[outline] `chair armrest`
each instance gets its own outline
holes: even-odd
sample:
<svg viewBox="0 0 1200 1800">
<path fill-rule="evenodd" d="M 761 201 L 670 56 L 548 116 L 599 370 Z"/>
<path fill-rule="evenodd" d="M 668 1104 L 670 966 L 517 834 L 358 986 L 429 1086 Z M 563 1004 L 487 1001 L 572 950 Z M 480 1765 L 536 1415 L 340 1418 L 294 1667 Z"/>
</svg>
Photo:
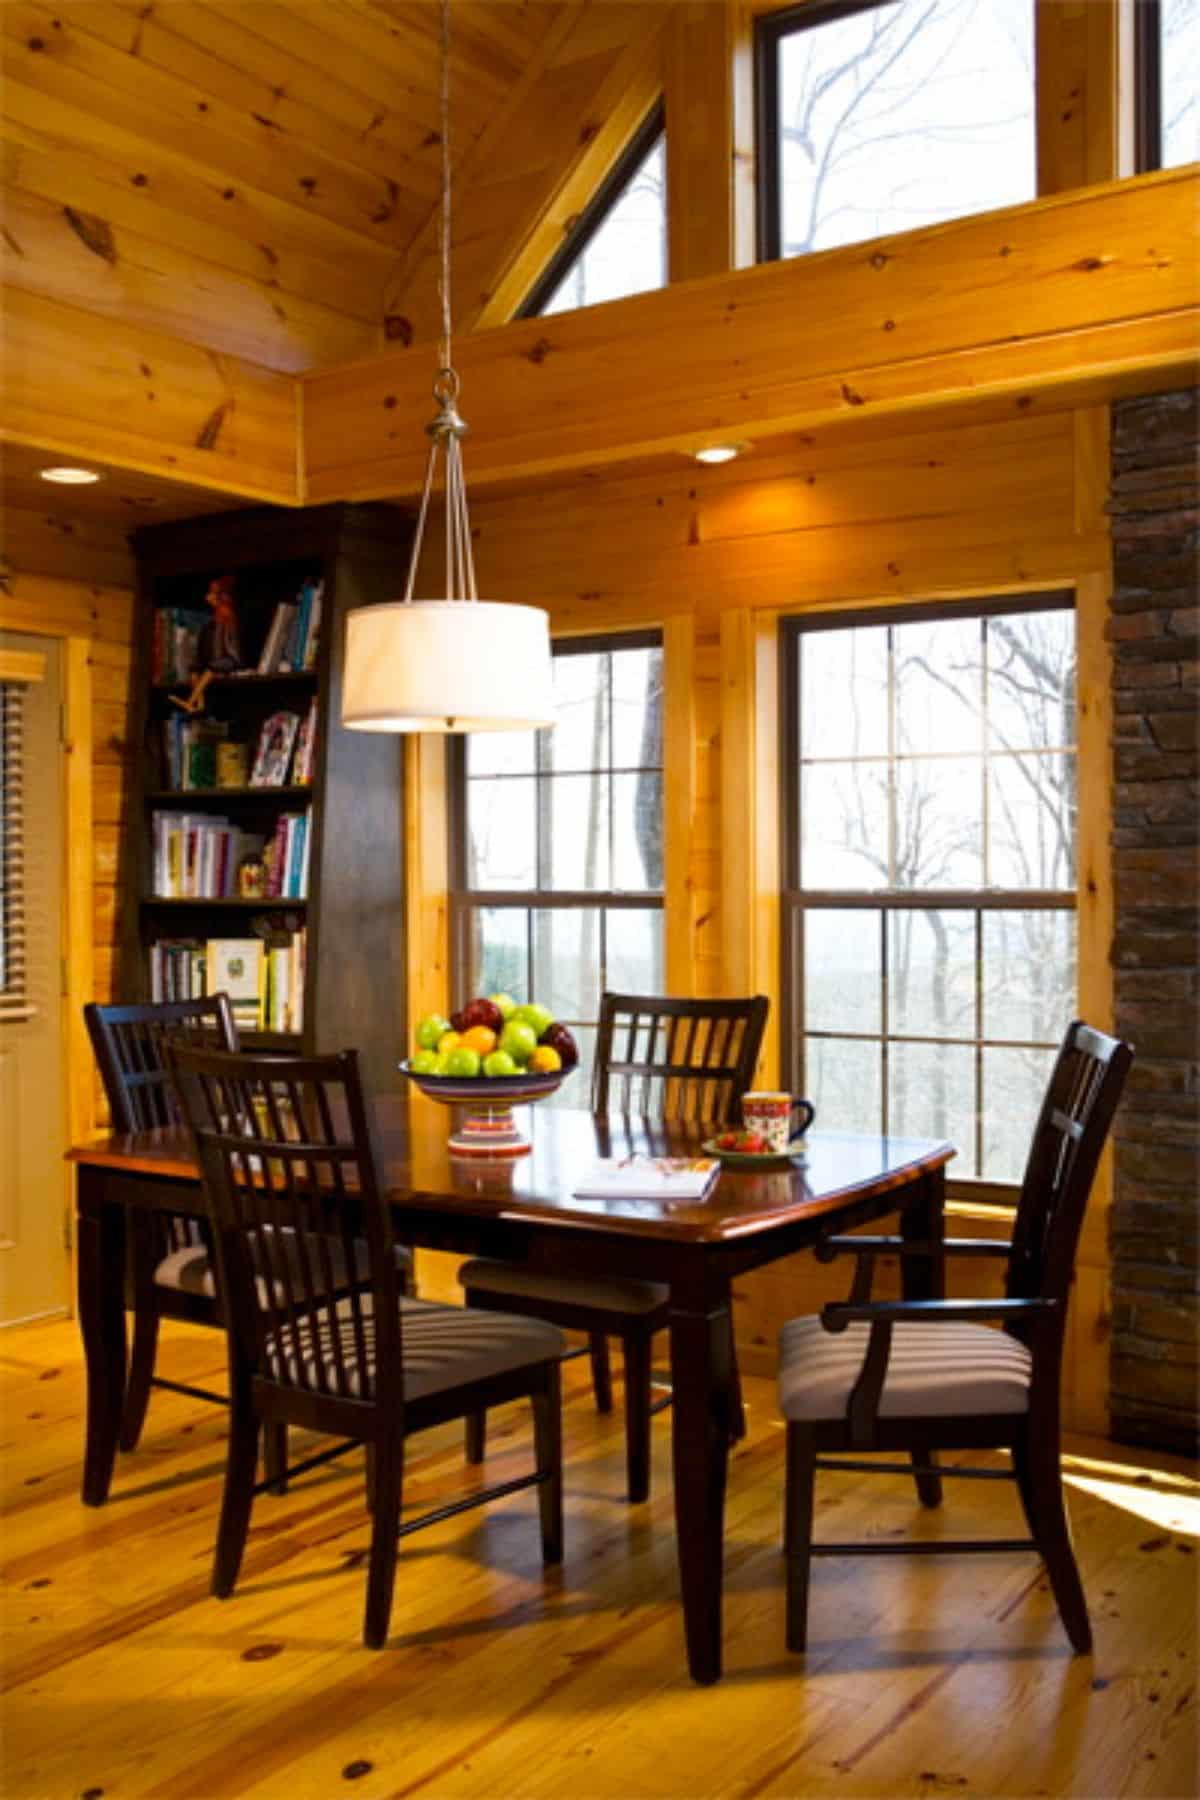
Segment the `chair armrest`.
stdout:
<svg viewBox="0 0 1200 1800">
<path fill-rule="evenodd" d="M 906 1240 L 898 1236 L 829 1236 L 819 1241 L 813 1249 L 818 1262 L 832 1262 L 840 1254 L 888 1254 L 900 1256 L 924 1256 L 939 1255 L 1009 1257 L 1012 1246 L 1008 1240 L 948 1238 L 944 1240 L 930 1242 Z"/>
<path fill-rule="evenodd" d="M 906 1320 L 922 1322 L 976 1321 L 1024 1317 L 1036 1312 L 1052 1310 L 1059 1303 L 1051 1298 L 1033 1297 L 960 1300 L 908 1300 L 829 1303 L 822 1309 L 821 1320 L 825 1331 L 842 1332 L 850 1322 L 902 1322 Z"/>
</svg>

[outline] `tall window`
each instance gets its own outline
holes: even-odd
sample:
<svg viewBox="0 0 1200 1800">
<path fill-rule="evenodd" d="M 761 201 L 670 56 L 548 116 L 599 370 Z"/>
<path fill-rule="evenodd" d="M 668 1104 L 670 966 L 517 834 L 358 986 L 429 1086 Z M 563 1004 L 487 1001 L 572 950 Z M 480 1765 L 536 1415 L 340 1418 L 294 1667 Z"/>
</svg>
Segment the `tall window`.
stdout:
<svg viewBox="0 0 1200 1800">
<path fill-rule="evenodd" d="M 1173 167 L 1200 159 L 1200 0 L 1136 0 L 1135 21 L 1136 30 L 1138 167 L 1142 170 Z"/>
<path fill-rule="evenodd" d="M 1017 1180 L 1056 1044 L 1075 1010 L 1075 617 L 1065 596 L 1035 601 L 846 620 L 790 621 L 785 629 L 788 807 L 785 987 L 794 1084 L 813 1099 L 823 1128 L 947 1138 L 959 1148 L 954 1174 L 1005 1183 Z"/>
<path fill-rule="evenodd" d="M 0 1020 L 30 1017 L 24 902 L 26 856 L 24 811 L 26 782 L 22 747 L 25 686 L 22 682 L 0 680 Z"/>
<path fill-rule="evenodd" d="M 522 316 L 550 315 L 665 286 L 667 279 L 666 148 L 662 107 L 653 112 L 608 180 L 578 222 L 522 310 Z"/>
<path fill-rule="evenodd" d="M 555 650 L 556 728 L 540 732 L 476 734 L 457 747 L 454 877 L 454 999 L 500 992 L 546 1004 L 580 1041 L 581 1071 L 560 1090 L 563 1104 L 587 1104 L 601 990 L 658 993 L 663 988 L 662 653 L 656 634 L 572 641 Z"/>
<path fill-rule="evenodd" d="M 807 0 L 806 4 L 764 17 L 758 24 L 760 252 L 766 258 L 794 256 L 1024 201 L 1036 193 L 1033 0 Z"/>
</svg>

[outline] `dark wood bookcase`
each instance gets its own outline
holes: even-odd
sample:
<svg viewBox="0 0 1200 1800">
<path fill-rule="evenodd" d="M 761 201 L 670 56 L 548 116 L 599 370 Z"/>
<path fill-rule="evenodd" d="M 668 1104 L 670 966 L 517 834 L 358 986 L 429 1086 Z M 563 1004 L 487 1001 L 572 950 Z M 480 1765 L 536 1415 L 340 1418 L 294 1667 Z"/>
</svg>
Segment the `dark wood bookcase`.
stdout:
<svg viewBox="0 0 1200 1800">
<path fill-rule="evenodd" d="M 159 939 L 242 937 L 261 916 L 287 914 L 307 927 L 307 958 L 302 1031 L 247 1034 L 247 1046 L 310 1053 L 357 1047 L 368 1084 L 377 1091 L 391 1085 L 405 1044 L 402 738 L 344 730 L 340 722 L 345 616 L 354 607 L 399 597 L 413 528 L 408 515 L 388 505 L 333 505 L 292 512 L 265 507 L 143 528 L 132 535 L 138 573 L 129 792 L 124 844 L 119 998 L 150 999 L 150 949 Z M 186 695 L 187 684 L 170 687 L 153 682 L 154 612 L 163 607 L 203 610 L 209 583 L 233 575 L 243 660 L 254 669 L 278 602 L 294 600 L 303 580 L 320 576 L 325 584 L 318 656 L 311 672 L 217 676 L 205 693 L 205 715 L 228 722 L 231 735 L 253 747 L 262 722 L 277 710 L 305 713 L 314 695 L 319 708 L 312 786 L 175 789 L 168 785 L 162 730 L 174 694 Z M 218 814 L 245 831 L 270 837 L 281 812 L 308 812 L 311 838 L 307 899 L 160 897 L 153 892 L 153 814 L 158 811 Z"/>
</svg>

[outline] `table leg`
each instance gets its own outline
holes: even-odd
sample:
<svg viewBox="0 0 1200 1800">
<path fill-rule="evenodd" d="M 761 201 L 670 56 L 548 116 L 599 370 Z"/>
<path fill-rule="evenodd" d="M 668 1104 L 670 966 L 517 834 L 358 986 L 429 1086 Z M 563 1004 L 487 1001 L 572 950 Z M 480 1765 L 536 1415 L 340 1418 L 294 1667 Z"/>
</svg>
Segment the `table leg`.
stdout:
<svg viewBox="0 0 1200 1800">
<path fill-rule="evenodd" d="M 678 1556 L 689 1668 L 694 1681 L 707 1685 L 720 1679 L 724 1501 L 731 1419 L 730 1319 L 727 1300 L 705 1311 L 673 1302 L 670 1316 L 673 1404 L 674 1497 Z"/>
<path fill-rule="evenodd" d="M 945 1233 L 945 1171 L 939 1168 L 924 1175 L 911 1204 L 901 1213 L 900 1230 L 904 1241 L 942 1243 Z M 907 1299 L 939 1299 L 945 1296 L 945 1256 L 917 1257 L 901 1258 L 903 1297 Z M 943 1497 L 941 1476 L 934 1474 L 916 1474 L 915 1479 L 919 1498 L 924 1506 L 932 1508 L 940 1505 Z M 912 1461 L 935 1466 L 937 1459 L 935 1452 L 913 1452 Z"/>
<path fill-rule="evenodd" d="M 125 1213 L 120 1205 L 106 1204 L 97 1189 L 98 1172 L 84 1167 L 78 1170 L 79 1190 L 77 1224 L 78 1308 L 87 1374 L 86 1441 L 82 1490 L 84 1503 L 97 1507 L 107 1500 L 116 1455 L 126 1380 L 126 1346 L 124 1292 Z"/>
</svg>

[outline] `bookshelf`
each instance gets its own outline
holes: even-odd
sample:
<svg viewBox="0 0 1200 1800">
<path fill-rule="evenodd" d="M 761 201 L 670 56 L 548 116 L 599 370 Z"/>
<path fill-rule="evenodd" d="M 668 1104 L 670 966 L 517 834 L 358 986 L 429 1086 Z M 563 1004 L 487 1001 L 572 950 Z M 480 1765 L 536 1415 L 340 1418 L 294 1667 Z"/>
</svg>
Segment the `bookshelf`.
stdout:
<svg viewBox="0 0 1200 1800">
<path fill-rule="evenodd" d="M 401 738 L 344 731 L 339 720 L 345 613 L 353 607 L 396 598 L 407 558 L 412 523 L 399 509 L 385 505 L 341 505 L 291 511 L 263 508 L 141 528 L 132 537 L 138 572 L 128 810 L 124 829 L 119 977 L 121 998 L 146 999 L 203 983 L 231 942 L 260 940 L 275 981 L 276 1011 L 242 1034 L 248 1047 L 312 1053 L 358 1047 L 371 1088 L 391 1087 L 405 1040 L 403 908 L 403 771 Z M 168 727 L 191 683 L 163 676 L 196 640 L 201 664 L 215 647 L 206 593 L 223 576 L 231 576 L 244 673 L 218 672 L 205 689 L 198 733 L 212 753 L 179 748 L 180 726 Z M 306 583 L 322 582 L 320 624 L 310 667 L 258 670 L 280 606 L 294 605 Z M 299 722 L 281 783 L 261 786 L 251 778 L 258 745 L 274 736 L 268 723 L 291 715 Z M 241 778 L 228 785 L 181 786 L 172 777 L 172 744 L 175 773 L 216 782 L 215 758 L 220 745 L 245 746 Z M 245 858 L 289 891 L 245 893 L 238 889 L 238 867 Z M 294 770 L 304 719 L 316 704 L 310 781 L 296 781 Z M 230 780 L 237 752 L 219 774 Z"/>
</svg>

